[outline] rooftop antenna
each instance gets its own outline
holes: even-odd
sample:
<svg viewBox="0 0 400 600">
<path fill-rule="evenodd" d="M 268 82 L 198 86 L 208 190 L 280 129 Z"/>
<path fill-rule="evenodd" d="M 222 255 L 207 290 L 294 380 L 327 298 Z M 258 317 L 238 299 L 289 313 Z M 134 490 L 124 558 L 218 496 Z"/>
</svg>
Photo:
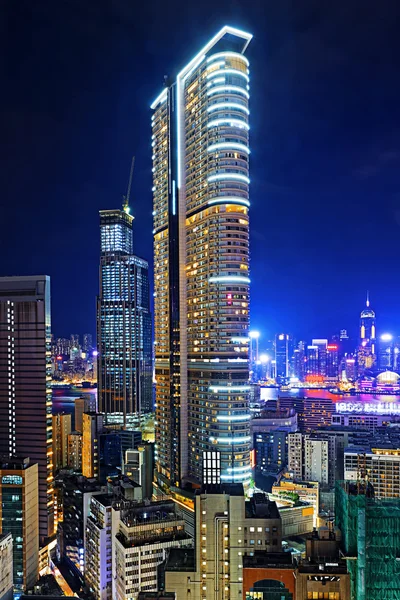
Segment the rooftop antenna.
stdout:
<svg viewBox="0 0 400 600">
<path fill-rule="evenodd" d="M 366 302 L 366 306 L 369 307 L 370 303 L 369 298 L 369 291 L 367 290 Z"/>
<path fill-rule="evenodd" d="M 129 204 L 131 189 L 133 173 L 135 162 L 135 156 L 133 156 L 132 159 L 129 178 L 127 192 L 126 196 L 123 196 L 123 204 L 122 206 L 124 211 L 128 214 L 130 214 L 130 209 Z"/>
</svg>

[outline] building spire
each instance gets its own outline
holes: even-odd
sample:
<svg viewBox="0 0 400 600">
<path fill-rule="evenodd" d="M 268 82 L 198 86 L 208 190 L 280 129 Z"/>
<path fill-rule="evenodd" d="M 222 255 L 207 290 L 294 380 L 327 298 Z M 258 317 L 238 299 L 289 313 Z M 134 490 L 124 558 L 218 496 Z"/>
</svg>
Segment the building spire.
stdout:
<svg viewBox="0 0 400 600">
<path fill-rule="evenodd" d="M 366 306 L 368 307 L 370 306 L 369 295 L 369 290 L 367 290 L 366 301 Z"/>
<path fill-rule="evenodd" d="M 133 172 L 134 168 L 135 160 L 135 156 L 133 156 L 132 159 L 130 173 L 129 177 L 127 193 L 126 196 L 123 196 L 123 203 L 122 207 L 124 211 L 128 214 L 130 213 L 130 209 L 129 204 L 131 189 Z"/>
</svg>

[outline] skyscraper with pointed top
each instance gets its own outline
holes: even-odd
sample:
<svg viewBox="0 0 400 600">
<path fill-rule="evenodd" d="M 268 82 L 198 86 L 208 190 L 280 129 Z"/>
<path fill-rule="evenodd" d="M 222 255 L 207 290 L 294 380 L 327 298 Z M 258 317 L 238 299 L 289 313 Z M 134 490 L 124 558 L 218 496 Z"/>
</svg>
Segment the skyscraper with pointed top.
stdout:
<svg viewBox="0 0 400 600">
<path fill-rule="evenodd" d="M 98 390 L 99 410 L 105 414 L 105 424 L 110 414 L 119 413 L 123 427 L 127 425 L 127 415 L 137 412 L 149 412 L 152 408 L 152 337 L 148 267 L 148 262 L 133 254 L 133 218 L 125 196 L 122 209 L 106 210 L 100 211 L 101 248 L 99 294 L 97 306 L 98 376 Z"/>
<path fill-rule="evenodd" d="M 362 375 L 365 371 L 373 368 L 376 362 L 377 355 L 376 348 L 376 317 L 375 312 L 370 308 L 369 291 L 367 291 L 366 302 L 366 306 L 360 315 L 359 340 L 358 359 L 359 375 Z"/>
</svg>

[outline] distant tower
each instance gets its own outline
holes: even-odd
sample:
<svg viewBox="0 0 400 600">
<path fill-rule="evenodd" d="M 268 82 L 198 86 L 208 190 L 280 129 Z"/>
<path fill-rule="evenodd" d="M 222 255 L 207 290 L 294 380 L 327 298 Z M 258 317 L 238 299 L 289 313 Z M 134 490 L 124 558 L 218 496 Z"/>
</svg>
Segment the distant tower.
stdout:
<svg viewBox="0 0 400 600">
<path fill-rule="evenodd" d="M 373 367 L 376 361 L 376 319 L 375 312 L 370 308 L 369 293 L 367 290 L 366 307 L 361 313 L 360 318 L 360 328 L 359 343 L 358 358 L 359 374 L 362 374 L 364 371 Z"/>
</svg>

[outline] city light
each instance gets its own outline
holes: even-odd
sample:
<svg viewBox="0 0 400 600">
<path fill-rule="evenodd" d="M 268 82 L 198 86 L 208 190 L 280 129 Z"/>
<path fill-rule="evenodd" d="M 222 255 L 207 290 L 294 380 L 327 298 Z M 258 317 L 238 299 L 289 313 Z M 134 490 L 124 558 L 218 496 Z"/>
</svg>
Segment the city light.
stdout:
<svg viewBox="0 0 400 600">
<path fill-rule="evenodd" d="M 266 354 L 262 354 L 259 356 L 259 360 L 261 364 L 265 364 L 269 362 L 271 360 L 269 356 Z"/>
<path fill-rule="evenodd" d="M 249 337 L 252 339 L 258 339 L 260 337 L 260 333 L 261 332 L 257 331 L 254 330 L 249 332 Z"/>
<path fill-rule="evenodd" d="M 392 334 L 386 333 L 380 336 L 381 341 L 388 342 L 388 341 L 392 341 L 393 337 Z"/>
</svg>

